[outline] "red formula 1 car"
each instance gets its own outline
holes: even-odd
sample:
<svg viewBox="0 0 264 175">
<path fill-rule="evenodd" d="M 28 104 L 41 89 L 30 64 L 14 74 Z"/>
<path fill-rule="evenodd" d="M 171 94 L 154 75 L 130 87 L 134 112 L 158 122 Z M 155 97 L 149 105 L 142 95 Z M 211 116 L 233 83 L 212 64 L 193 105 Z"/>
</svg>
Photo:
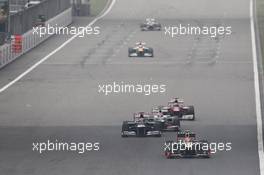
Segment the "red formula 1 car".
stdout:
<svg viewBox="0 0 264 175">
<path fill-rule="evenodd" d="M 183 100 L 178 98 L 174 98 L 172 99 L 168 102 L 168 106 L 170 109 L 170 114 L 173 116 L 177 116 L 180 118 L 178 119 L 185 120 L 195 120 L 195 115 L 194 106 L 190 105 L 191 106 L 187 106 L 185 105 Z"/>
</svg>

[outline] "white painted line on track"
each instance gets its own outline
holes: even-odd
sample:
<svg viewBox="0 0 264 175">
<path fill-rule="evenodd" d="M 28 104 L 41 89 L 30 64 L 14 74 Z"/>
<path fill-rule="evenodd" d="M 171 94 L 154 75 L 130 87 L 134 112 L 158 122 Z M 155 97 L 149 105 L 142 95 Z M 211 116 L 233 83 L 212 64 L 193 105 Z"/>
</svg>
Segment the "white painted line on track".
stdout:
<svg viewBox="0 0 264 175">
<path fill-rule="evenodd" d="M 250 14 L 251 34 L 252 45 L 253 63 L 254 78 L 255 96 L 256 109 L 257 127 L 257 133 L 258 147 L 259 161 L 260 175 L 264 175 L 264 161 L 263 142 L 262 124 L 261 105 L 260 97 L 259 80 L 259 75 L 257 58 L 256 37 L 255 33 L 254 16 L 254 5 L 253 0 L 250 0 Z"/>
<path fill-rule="evenodd" d="M 0 93 L 2 93 L 10 87 L 20 80 L 35 69 L 44 62 L 63 48 L 77 37 L 83 32 L 81 31 L 79 32 L 66 41 L 61 45 L 50 53 L 44 57 L 39 61 L 33 65 L 28 69 L 13 80 L 4 86 L 0 89 Z M 85 27 L 88 27 L 92 25 L 100 19 L 107 15 L 111 10 L 115 4 L 116 2 L 116 0 L 112 0 L 108 8 L 105 8 L 105 9 L 102 14 L 101 14 L 97 17 L 90 23 Z M 109 0 L 108 3 L 110 2 Z"/>
</svg>

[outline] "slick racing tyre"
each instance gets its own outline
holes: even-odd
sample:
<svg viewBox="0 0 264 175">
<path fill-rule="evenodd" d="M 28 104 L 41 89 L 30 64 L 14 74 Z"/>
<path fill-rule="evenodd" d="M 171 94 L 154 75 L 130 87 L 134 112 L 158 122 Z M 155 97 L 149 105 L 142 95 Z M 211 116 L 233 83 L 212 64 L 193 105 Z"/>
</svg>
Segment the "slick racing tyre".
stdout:
<svg viewBox="0 0 264 175">
<path fill-rule="evenodd" d="M 154 52 L 153 48 L 149 48 L 149 52 L 151 55 L 151 57 L 154 57 Z"/>
<path fill-rule="evenodd" d="M 123 137 L 127 137 L 127 136 L 123 134 L 124 131 L 128 131 L 129 130 L 129 126 L 127 122 L 125 120 L 122 125 L 122 134 L 121 136 Z"/>
<path fill-rule="evenodd" d="M 165 153 L 164 154 L 167 159 L 172 159 L 172 153 L 169 151 L 165 151 Z"/>
<path fill-rule="evenodd" d="M 133 48 L 128 48 L 128 57 L 131 57 L 131 55 L 133 52 Z"/>
<path fill-rule="evenodd" d="M 195 115 L 194 106 L 190 106 L 189 109 L 188 113 L 193 115 L 193 118 L 190 120 L 195 120 Z"/>
</svg>

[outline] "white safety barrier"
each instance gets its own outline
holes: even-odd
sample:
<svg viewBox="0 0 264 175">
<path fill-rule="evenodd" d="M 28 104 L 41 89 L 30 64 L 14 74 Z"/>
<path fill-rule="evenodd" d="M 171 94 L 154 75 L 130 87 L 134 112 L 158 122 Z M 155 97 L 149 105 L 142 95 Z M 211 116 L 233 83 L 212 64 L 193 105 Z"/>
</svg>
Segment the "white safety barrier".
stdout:
<svg viewBox="0 0 264 175">
<path fill-rule="evenodd" d="M 47 34 L 41 37 L 40 36 L 40 35 L 33 34 L 33 29 L 22 35 L 23 36 L 22 45 L 22 52 L 20 53 L 13 53 L 11 44 L 4 44 L 4 45 L 0 47 L 0 69 L 6 65 L 13 61 L 22 55 L 35 47 L 53 35 Z M 46 25 L 55 26 L 59 26 L 64 27 L 70 25 L 72 22 L 72 8 L 70 8 L 68 9 L 56 16 L 45 22 Z"/>
</svg>

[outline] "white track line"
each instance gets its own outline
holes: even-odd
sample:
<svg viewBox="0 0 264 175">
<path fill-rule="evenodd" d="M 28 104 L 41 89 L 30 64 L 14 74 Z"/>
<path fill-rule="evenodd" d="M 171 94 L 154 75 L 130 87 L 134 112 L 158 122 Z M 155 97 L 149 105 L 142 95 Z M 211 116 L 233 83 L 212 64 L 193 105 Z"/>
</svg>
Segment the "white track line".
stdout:
<svg viewBox="0 0 264 175">
<path fill-rule="evenodd" d="M 80 32 L 73 36 L 69 39 L 66 41 L 61 45 L 50 53 L 44 57 L 39 61 L 33 65 L 28 69 L 13 80 L 6 85 L 0 89 L 0 93 L 2 93 L 17 82 L 28 74 L 35 69 L 41 64 L 47 60 L 52 56 L 62 49 L 63 48 L 81 34 L 82 31 L 80 31 Z M 113 7 L 116 2 L 116 0 L 112 0 L 111 3 L 107 9 L 105 8 L 102 14 L 101 14 L 97 17 L 90 23 L 85 27 L 88 27 L 92 25 L 100 19 L 107 15 Z M 110 2 L 109 0 L 108 2 Z"/>
<path fill-rule="evenodd" d="M 257 53 L 255 36 L 254 13 L 254 5 L 253 0 L 250 0 L 250 12 L 251 32 L 252 44 L 253 64 L 254 77 L 255 95 L 256 110 L 257 126 L 257 133 L 258 145 L 259 163 L 260 171 L 260 175 L 264 175 L 264 161 L 263 142 L 262 124 L 261 105 L 260 97 L 259 80 L 259 75 L 257 57 Z"/>
</svg>

